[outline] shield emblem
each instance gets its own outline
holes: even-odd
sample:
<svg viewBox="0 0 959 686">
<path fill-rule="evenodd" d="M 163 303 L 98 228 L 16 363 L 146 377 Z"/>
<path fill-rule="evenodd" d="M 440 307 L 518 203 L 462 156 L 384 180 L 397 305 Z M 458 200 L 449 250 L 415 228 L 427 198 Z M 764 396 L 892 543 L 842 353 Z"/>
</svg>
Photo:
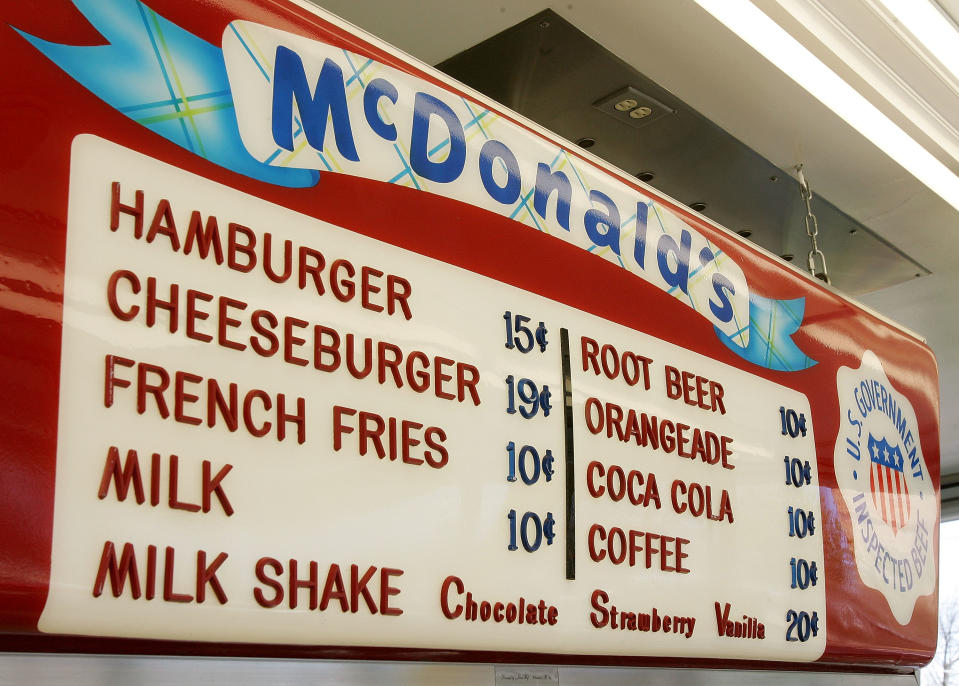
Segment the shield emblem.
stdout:
<svg viewBox="0 0 959 686">
<path fill-rule="evenodd" d="M 884 521 L 893 529 L 894 534 L 904 527 L 910 516 L 910 502 L 908 488 L 903 470 L 903 459 L 899 446 L 892 446 L 883 438 L 877 441 L 871 433 L 868 437 L 868 448 L 871 460 L 870 471 L 870 486 L 874 505 Z"/>
</svg>

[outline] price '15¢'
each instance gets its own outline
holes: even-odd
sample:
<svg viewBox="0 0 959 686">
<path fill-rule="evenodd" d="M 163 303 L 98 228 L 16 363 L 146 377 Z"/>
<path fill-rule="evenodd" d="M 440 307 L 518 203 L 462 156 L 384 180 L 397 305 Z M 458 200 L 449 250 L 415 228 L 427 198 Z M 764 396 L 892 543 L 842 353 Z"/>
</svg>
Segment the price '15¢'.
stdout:
<svg viewBox="0 0 959 686">
<path fill-rule="evenodd" d="M 541 352 L 545 352 L 548 344 L 547 337 L 548 332 L 544 322 L 540 321 L 534 332 L 527 324 L 531 321 L 530 317 L 522 315 L 513 315 L 510 311 L 506 311 L 503 316 L 506 323 L 506 349 L 516 349 L 525 354 L 529 352 L 538 344 Z"/>
</svg>

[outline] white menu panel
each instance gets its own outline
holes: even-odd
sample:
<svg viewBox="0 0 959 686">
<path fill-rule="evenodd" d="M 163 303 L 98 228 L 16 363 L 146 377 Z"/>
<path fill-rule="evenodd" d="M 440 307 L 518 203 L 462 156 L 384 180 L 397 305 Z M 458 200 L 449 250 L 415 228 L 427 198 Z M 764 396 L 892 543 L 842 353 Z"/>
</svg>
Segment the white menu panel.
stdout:
<svg viewBox="0 0 959 686">
<path fill-rule="evenodd" d="M 406 647 L 608 655 L 813 660 L 822 654 L 826 636 L 821 518 L 809 404 L 802 394 L 663 341 L 509 285 L 287 210 L 89 135 L 74 141 L 69 210 L 55 516 L 50 593 L 39 627 L 49 632 L 212 641 Z M 634 292 L 595 295 L 632 298 L 642 308 L 642 283 Z"/>
</svg>

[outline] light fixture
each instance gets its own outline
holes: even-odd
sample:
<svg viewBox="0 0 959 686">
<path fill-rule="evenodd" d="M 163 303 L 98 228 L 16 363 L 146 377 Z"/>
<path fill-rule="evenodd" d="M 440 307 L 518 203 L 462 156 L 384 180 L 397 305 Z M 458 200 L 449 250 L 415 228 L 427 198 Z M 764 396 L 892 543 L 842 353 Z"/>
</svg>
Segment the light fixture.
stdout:
<svg viewBox="0 0 959 686">
<path fill-rule="evenodd" d="M 959 32 L 929 0 L 879 0 L 880 4 L 918 40 L 940 64 L 950 71 L 955 78 L 959 79 Z"/>
<path fill-rule="evenodd" d="M 695 0 L 699 5 L 841 118 L 852 126 L 881 150 L 952 206 L 959 211 L 959 178 L 789 34 L 748 0 Z"/>
</svg>

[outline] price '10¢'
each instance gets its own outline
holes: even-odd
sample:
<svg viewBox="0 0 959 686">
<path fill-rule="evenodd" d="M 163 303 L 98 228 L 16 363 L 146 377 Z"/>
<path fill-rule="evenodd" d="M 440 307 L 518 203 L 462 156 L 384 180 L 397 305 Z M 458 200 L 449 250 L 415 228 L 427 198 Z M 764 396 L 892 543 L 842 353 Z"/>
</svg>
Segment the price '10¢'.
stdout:
<svg viewBox="0 0 959 686">
<path fill-rule="evenodd" d="M 511 509 L 507 516 L 509 523 L 509 537 L 508 550 L 513 551 L 517 550 L 517 532 L 524 550 L 530 553 L 537 552 L 545 538 L 547 545 L 552 545 L 555 535 L 554 529 L 555 525 L 555 520 L 551 512 L 547 512 L 545 518 L 541 518 L 537 513 L 529 511 L 519 516 L 515 509 Z"/>
<path fill-rule="evenodd" d="M 523 445 L 517 454 L 515 442 L 511 441 L 507 444 L 508 468 L 507 481 L 512 482 L 517 481 L 517 470 L 521 481 L 527 485 L 532 485 L 539 481 L 541 472 L 546 482 L 550 482 L 555 472 L 554 459 L 551 450 L 547 450 L 541 459 L 537 449 L 530 445 Z"/>
<path fill-rule="evenodd" d="M 781 423 L 782 435 L 794 438 L 801 436 L 805 437 L 807 433 L 806 416 L 802 413 L 798 413 L 793 409 L 781 406 L 779 409 Z"/>
</svg>

